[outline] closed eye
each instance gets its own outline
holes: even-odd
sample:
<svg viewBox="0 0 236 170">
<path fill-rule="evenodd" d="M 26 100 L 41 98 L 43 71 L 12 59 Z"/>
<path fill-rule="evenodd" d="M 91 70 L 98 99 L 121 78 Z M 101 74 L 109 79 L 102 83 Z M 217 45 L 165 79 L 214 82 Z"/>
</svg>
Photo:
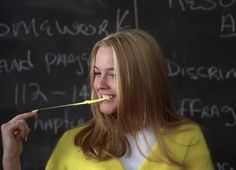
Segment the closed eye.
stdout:
<svg viewBox="0 0 236 170">
<path fill-rule="evenodd" d="M 111 78 L 115 78 L 117 76 L 113 73 L 109 73 L 108 76 Z"/>
<path fill-rule="evenodd" d="M 94 72 L 94 76 L 97 76 L 101 75 L 101 72 Z"/>
</svg>

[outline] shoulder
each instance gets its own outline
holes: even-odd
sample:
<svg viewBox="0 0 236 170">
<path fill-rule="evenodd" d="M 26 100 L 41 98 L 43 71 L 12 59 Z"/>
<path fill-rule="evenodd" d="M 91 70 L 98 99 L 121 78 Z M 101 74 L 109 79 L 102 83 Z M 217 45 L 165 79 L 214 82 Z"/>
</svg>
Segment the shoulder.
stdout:
<svg viewBox="0 0 236 170">
<path fill-rule="evenodd" d="M 172 155 L 176 156 L 177 159 L 181 161 L 181 160 L 185 162 L 188 167 L 189 165 L 189 169 L 195 170 L 202 169 L 212 170 L 213 168 L 211 157 L 204 135 L 201 128 L 196 124 L 192 123 L 190 124 L 184 124 L 177 127 L 167 131 L 169 132 L 164 135 L 166 135 L 165 140 L 172 154 Z M 201 160 L 201 162 L 198 161 Z"/>
<path fill-rule="evenodd" d="M 74 135 L 75 135 L 82 130 L 85 126 L 86 125 L 80 125 L 82 126 L 78 126 L 70 129 L 66 131 L 65 131 L 63 135 L 71 135 L 69 136 Z"/>
<path fill-rule="evenodd" d="M 202 140 L 204 140 L 204 137 L 201 129 L 198 124 L 192 123 L 186 123 L 164 131 L 163 134 L 164 134 L 164 138 L 173 142 L 185 145 L 193 144 Z"/>
<path fill-rule="evenodd" d="M 76 136 L 80 131 L 86 127 L 86 125 L 80 125 L 80 126 L 72 128 L 64 132 L 59 141 L 60 143 L 63 142 L 63 143 L 66 142 L 71 142 L 69 143 L 73 142 L 74 144 L 74 140 Z"/>
</svg>

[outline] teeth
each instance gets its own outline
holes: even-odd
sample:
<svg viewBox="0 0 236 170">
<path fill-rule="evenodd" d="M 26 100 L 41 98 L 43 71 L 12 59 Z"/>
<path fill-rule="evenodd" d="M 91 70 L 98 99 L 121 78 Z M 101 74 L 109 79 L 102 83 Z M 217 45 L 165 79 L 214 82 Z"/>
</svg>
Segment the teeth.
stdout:
<svg viewBox="0 0 236 170">
<path fill-rule="evenodd" d="M 114 97 L 111 95 L 102 95 L 102 98 L 106 98 L 108 100 L 112 99 Z"/>
</svg>

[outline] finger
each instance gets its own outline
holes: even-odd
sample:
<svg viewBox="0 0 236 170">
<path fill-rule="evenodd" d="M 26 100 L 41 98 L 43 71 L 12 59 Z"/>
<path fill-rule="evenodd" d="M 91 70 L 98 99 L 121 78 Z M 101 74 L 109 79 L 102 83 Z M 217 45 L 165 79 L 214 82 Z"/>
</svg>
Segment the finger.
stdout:
<svg viewBox="0 0 236 170">
<path fill-rule="evenodd" d="M 23 122 L 24 128 L 24 133 L 22 134 L 22 138 L 23 137 L 25 141 L 27 141 L 30 130 L 30 129 L 25 121 Z"/>
<path fill-rule="evenodd" d="M 37 113 L 36 111 L 32 112 L 28 112 L 21 114 L 18 115 L 9 121 L 10 122 L 14 122 L 21 119 L 26 120 L 30 118 L 34 117 L 38 114 Z"/>
<path fill-rule="evenodd" d="M 13 134 L 15 135 L 17 139 L 24 138 L 26 138 L 28 136 L 29 130 L 28 126 L 25 121 L 21 119 L 22 120 L 16 120 L 18 121 L 14 122 L 12 127 L 14 130 L 13 129 Z"/>
</svg>

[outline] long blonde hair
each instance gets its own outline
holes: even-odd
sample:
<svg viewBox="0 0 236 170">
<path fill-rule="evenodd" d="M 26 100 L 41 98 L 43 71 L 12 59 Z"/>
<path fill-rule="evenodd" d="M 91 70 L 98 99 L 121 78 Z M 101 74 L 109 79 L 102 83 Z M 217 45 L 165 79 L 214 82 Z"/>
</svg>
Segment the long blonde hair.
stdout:
<svg viewBox="0 0 236 170">
<path fill-rule="evenodd" d="M 113 55 L 115 63 L 115 71 L 118 90 L 118 106 L 116 114 L 106 115 L 100 112 L 98 105 L 92 105 L 91 107 L 93 115 L 93 119 L 78 133 L 75 139 L 75 144 L 82 148 L 83 152 L 88 156 L 100 160 L 110 159 L 114 157 L 119 157 L 130 151 L 130 146 L 124 134 L 129 133 L 135 136 L 135 133 L 140 130 L 147 127 L 151 128 L 155 133 L 158 142 L 161 147 L 161 149 L 166 156 L 170 163 L 181 166 L 182 164 L 174 159 L 168 152 L 163 140 L 161 130 L 173 128 L 187 121 L 186 119 L 177 115 L 170 98 L 166 74 L 165 62 L 159 45 L 151 35 L 144 31 L 136 29 L 131 29 L 112 34 L 97 42 L 92 49 L 90 59 L 90 75 L 91 95 L 93 99 L 97 97 L 93 87 L 94 74 L 93 68 L 97 51 L 101 47 L 111 47 L 113 51 Z"/>
</svg>

